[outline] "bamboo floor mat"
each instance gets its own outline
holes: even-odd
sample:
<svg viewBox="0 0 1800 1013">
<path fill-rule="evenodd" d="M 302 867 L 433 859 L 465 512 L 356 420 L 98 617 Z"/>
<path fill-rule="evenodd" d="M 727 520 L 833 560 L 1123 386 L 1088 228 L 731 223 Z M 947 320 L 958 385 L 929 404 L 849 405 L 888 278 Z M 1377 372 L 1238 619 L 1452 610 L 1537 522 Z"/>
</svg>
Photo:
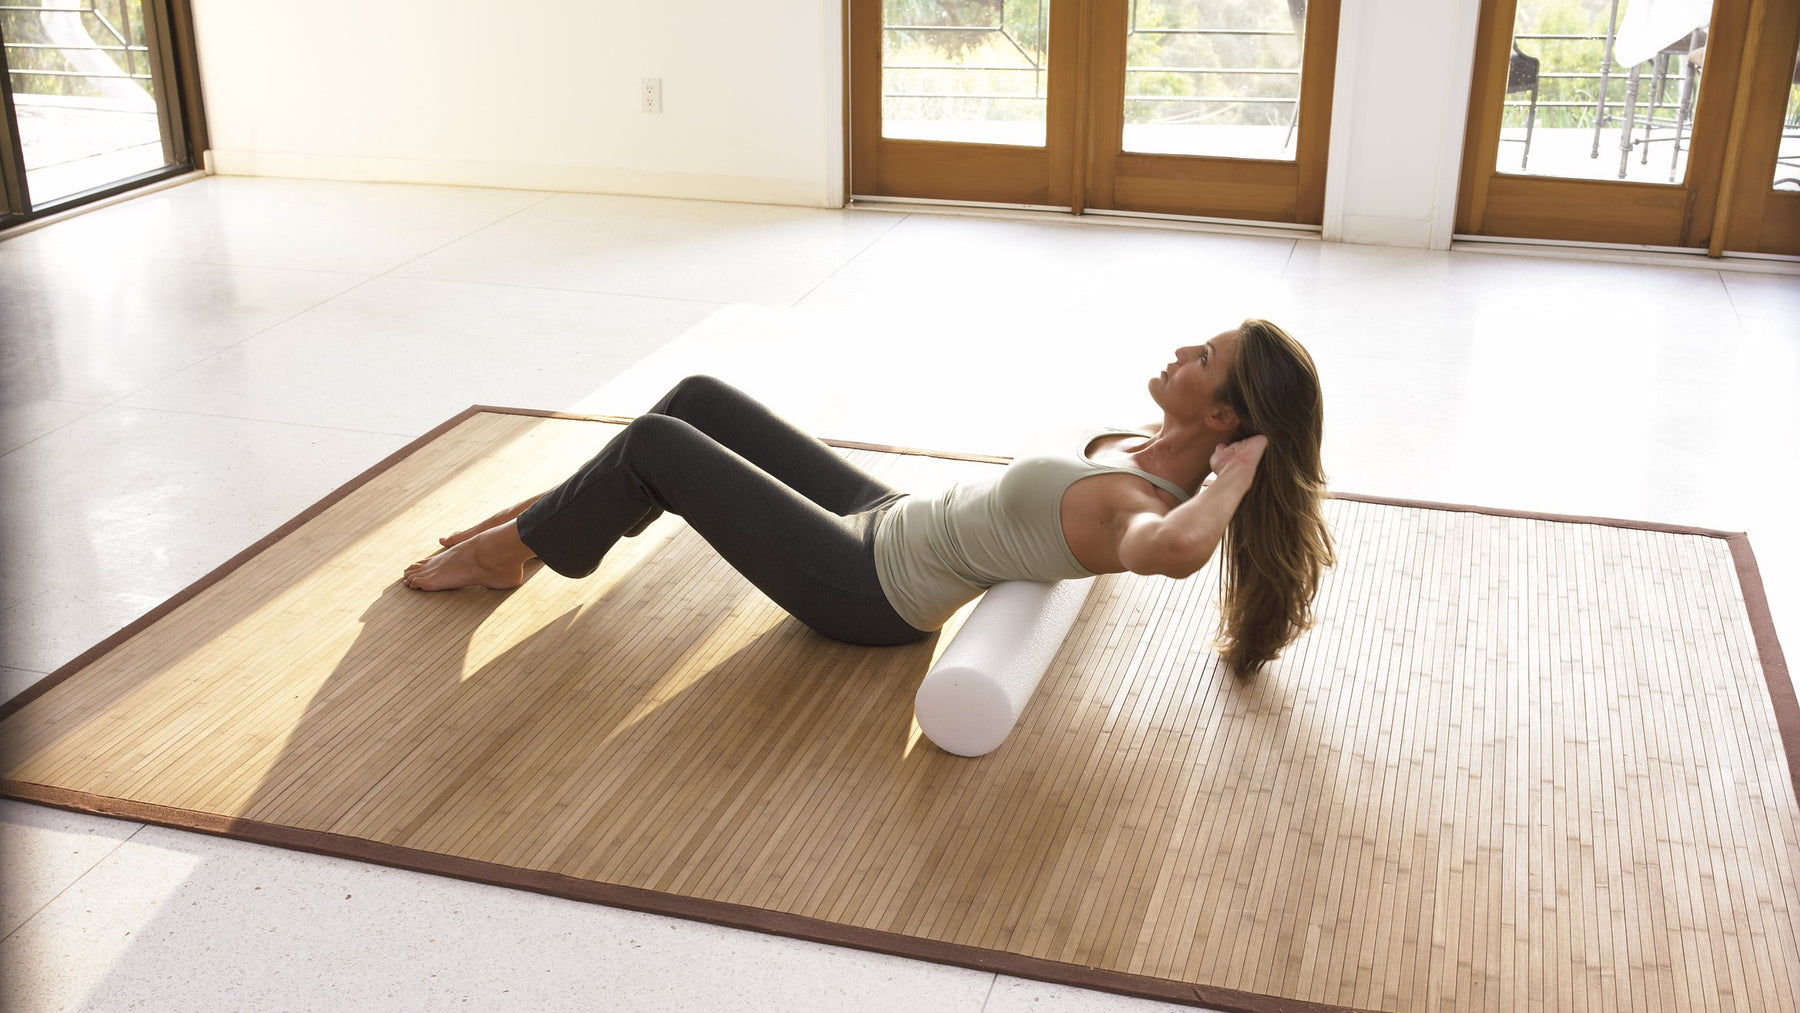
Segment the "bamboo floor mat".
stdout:
<svg viewBox="0 0 1800 1013">
<path fill-rule="evenodd" d="M 12 797 L 597 901 L 1057 981 L 1234 1010 L 1793 1010 L 1800 1001 L 1800 819 L 1793 790 L 1797 707 L 1742 536 L 1348 499 L 1329 504 L 1342 558 L 1318 600 L 1319 626 L 1255 679 L 1230 678 L 1209 651 L 1216 582 L 1104 576 L 1011 739 L 974 761 L 940 753 L 911 726 L 911 696 L 941 644 L 859 649 L 813 636 L 752 590 L 676 518 L 663 518 L 580 582 L 540 572 L 515 592 L 413 593 L 396 578 L 442 534 L 558 480 L 611 435 L 612 423 L 487 408 L 453 420 L 0 711 L 0 776 Z M 846 445 L 844 452 L 901 487 L 937 484 L 994 464 Z"/>
</svg>

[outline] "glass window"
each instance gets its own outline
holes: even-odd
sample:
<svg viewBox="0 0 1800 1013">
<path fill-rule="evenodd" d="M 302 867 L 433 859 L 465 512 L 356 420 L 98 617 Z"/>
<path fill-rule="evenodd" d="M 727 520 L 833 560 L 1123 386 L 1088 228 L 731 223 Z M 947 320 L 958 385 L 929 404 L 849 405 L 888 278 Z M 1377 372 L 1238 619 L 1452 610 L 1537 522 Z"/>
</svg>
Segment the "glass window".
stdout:
<svg viewBox="0 0 1800 1013">
<path fill-rule="evenodd" d="M 12 5 L 0 11 L 0 26 L 31 205 L 36 209 L 164 167 L 168 164 L 141 0 L 97 0 L 84 4 L 65 3 L 34 8 Z"/>
<path fill-rule="evenodd" d="M 1671 183 L 1684 181 L 1694 111 L 1700 87 L 1713 0 L 1518 0 L 1495 171 L 1529 175 Z"/>
<path fill-rule="evenodd" d="M 1046 138 L 1049 0 L 888 0 L 884 3 L 882 133 L 889 138 L 1043 146 Z"/>
<path fill-rule="evenodd" d="M 1199 0 L 1133 0 L 1130 11 L 1123 148 L 1130 152 L 1292 160 L 1294 152 L 1306 10 L 1306 0 L 1252 0 L 1229 4 Z"/>
<path fill-rule="evenodd" d="M 1778 190 L 1800 191 L 1800 46 L 1798 46 L 1789 88 L 1780 144 L 1774 174 L 1773 187 Z"/>
</svg>

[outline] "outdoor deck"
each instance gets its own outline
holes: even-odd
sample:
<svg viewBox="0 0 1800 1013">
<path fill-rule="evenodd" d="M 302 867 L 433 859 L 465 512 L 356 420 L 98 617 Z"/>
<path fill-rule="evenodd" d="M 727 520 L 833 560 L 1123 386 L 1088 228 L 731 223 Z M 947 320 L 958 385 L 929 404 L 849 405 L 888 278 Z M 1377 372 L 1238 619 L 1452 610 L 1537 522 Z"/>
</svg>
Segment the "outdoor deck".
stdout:
<svg viewBox="0 0 1800 1013">
<path fill-rule="evenodd" d="M 122 108 L 117 102 L 26 94 L 15 94 L 14 101 L 27 171 L 27 182 L 34 205 L 39 206 L 163 167 L 165 162 L 155 107 L 146 101 L 143 108 Z"/>
</svg>

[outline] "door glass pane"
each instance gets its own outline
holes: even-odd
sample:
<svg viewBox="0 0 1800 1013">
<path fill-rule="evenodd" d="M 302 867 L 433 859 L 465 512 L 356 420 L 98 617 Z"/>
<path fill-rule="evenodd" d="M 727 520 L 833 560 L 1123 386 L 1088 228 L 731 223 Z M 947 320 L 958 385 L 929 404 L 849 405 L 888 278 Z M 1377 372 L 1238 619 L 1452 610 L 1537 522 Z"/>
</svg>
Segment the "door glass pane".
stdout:
<svg viewBox="0 0 1800 1013">
<path fill-rule="evenodd" d="M 1779 150 L 1774 175 L 1774 189 L 1800 192 L 1800 46 L 1797 51 L 1790 83 Z"/>
<path fill-rule="evenodd" d="M 884 0 L 882 133 L 884 137 L 1036 146 L 1046 144 L 1047 61 L 1049 0 Z"/>
<path fill-rule="evenodd" d="M 35 209 L 166 166 L 140 0 L 42 0 L 41 8 L 9 4 L 0 11 L 0 35 L 5 41 L 5 58 L 13 94 L 31 204 Z"/>
<path fill-rule="evenodd" d="M 1241 0 L 1232 4 L 1212 0 L 1133 0 L 1129 17 L 1123 148 L 1133 152 L 1292 160 L 1294 152 L 1306 7 L 1306 0 Z"/>
<path fill-rule="evenodd" d="M 1656 183 L 1683 183 L 1714 0 L 1518 0 L 1496 167 L 1497 172 L 1585 179 L 1620 179 Z"/>
</svg>

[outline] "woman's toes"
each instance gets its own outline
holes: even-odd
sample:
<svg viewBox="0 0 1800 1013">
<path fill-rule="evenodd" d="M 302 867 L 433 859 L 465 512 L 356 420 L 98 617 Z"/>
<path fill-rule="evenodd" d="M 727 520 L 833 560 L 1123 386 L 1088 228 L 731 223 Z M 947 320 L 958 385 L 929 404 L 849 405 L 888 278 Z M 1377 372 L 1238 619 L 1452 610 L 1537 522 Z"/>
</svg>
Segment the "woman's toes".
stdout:
<svg viewBox="0 0 1800 1013">
<path fill-rule="evenodd" d="M 430 559 L 424 559 L 413 563 L 406 568 L 403 574 L 402 582 L 407 586 L 417 589 L 425 575 Z"/>
</svg>

